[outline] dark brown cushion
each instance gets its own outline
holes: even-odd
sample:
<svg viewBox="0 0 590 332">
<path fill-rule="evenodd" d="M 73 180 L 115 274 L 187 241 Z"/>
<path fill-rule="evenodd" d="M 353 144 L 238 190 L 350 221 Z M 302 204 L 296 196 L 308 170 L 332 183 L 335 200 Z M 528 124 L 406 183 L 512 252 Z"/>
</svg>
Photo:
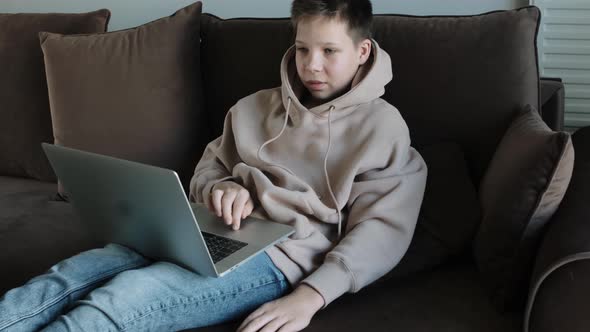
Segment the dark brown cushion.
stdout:
<svg viewBox="0 0 590 332">
<path fill-rule="evenodd" d="M 24 177 L 47 181 L 55 181 L 55 176 L 41 148 L 41 142 L 53 142 L 53 138 L 46 80 L 43 62 L 43 54 L 39 45 L 38 32 L 45 31 L 66 34 L 105 32 L 111 14 L 108 10 L 102 9 L 94 12 L 75 14 L 0 14 L 0 66 L 2 70 L 0 77 L 0 175 Z"/>
<path fill-rule="evenodd" d="M 526 296 L 528 280 L 540 238 L 545 226 L 558 207 L 568 187 L 572 174 L 574 158 L 574 152 L 569 133 L 552 131 L 543 121 L 535 108 L 528 106 L 512 122 L 497 149 L 482 181 L 480 189 L 480 199 L 482 206 L 482 220 L 474 245 L 474 252 L 477 264 L 488 287 L 493 300 L 497 307 L 502 310 L 522 309 Z"/>
<path fill-rule="evenodd" d="M 106 33 L 71 36 L 43 32 L 40 36 L 46 65 L 55 143 L 61 145 L 172 169 L 178 172 L 186 189 L 200 155 L 195 153 L 201 106 L 199 39 L 201 3 L 196 2 L 167 17 L 130 29 Z"/>
<path fill-rule="evenodd" d="M 510 120 L 527 104 L 537 107 L 539 100 L 539 79 L 536 52 L 536 35 L 540 14 L 536 7 L 465 16 L 436 16 L 376 15 L 373 26 L 374 38 L 391 57 L 394 79 L 386 86 L 383 98 L 398 108 L 411 130 L 413 144 L 417 147 L 426 146 L 443 141 L 457 142 L 463 149 L 473 183 L 477 186 Z M 203 15 L 202 36 L 203 81 L 209 83 L 205 86 L 207 109 L 213 129 L 209 141 L 220 134 L 225 114 L 237 100 L 255 91 L 280 85 L 279 64 L 284 52 L 292 43 L 293 36 L 288 19 L 250 19 L 240 18 L 223 20 L 210 15 Z"/>
<path fill-rule="evenodd" d="M 478 228 L 481 216 L 477 193 L 469 175 L 464 155 L 458 144 L 450 142 L 445 142 L 426 147 L 419 150 L 428 167 L 428 174 L 424 197 L 414 235 L 408 250 L 398 265 L 382 279 L 407 277 L 416 273 L 431 269 L 468 251 Z"/>
</svg>

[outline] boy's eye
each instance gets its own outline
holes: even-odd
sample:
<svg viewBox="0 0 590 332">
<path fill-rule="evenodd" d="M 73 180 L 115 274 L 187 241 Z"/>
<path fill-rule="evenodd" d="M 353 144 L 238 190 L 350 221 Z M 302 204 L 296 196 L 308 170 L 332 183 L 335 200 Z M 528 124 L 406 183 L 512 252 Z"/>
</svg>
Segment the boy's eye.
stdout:
<svg viewBox="0 0 590 332">
<path fill-rule="evenodd" d="M 335 50 L 328 48 L 323 51 L 327 54 L 332 54 L 336 51 Z"/>
<path fill-rule="evenodd" d="M 306 52 L 307 50 L 306 48 L 302 47 L 298 47 L 297 46 L 296 51 L 302 52 Z"/>
</svg>

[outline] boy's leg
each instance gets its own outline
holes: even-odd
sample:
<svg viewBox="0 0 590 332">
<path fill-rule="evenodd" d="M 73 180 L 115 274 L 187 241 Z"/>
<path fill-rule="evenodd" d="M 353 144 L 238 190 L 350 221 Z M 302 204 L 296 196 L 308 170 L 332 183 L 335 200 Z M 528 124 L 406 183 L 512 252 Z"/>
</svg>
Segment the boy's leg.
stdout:
<svg viewBox="0 0 590 332">
<path fill-rule="evenodd" d="M 77 300 L 85 296 L 92 290 L 122 271 L 148 265 L 149 261 L 133 251 L 122 246 L 114 244 L 109 244 L 103 248 L 86 251 L 65 260 L 55 265 L 44 274 L 33 278 L 24 285 L 9 291 L 0 298 L 0 331 L 36 331 L 46 325 L 67 310 L 69 306 Z"/>
<path fill-rule="evenodd" d="M 218 278 L 204 277 L 191 272 L 171 263 L 159 262 L 141 269 L 123 272 L 101 287 L 93 291 L 70 312 L 61 317 L 42 331 L 174 331 L 220 323 L 238 318 L 254 310 L 263 304 L 281 296 L 289 290 L 289 286 L 285 278 L 265 253 L 261 253 L 224 277 Z"/>
</svg>

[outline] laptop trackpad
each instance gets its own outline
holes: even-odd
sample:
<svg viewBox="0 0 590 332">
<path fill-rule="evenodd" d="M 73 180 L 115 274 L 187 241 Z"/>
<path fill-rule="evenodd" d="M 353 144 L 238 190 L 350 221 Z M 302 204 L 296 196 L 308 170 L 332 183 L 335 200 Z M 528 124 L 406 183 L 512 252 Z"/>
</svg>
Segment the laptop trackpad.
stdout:
<svg viewBox="0 0 590 332">
<path fill-rule="evenodd" d="M 197 204 L 191 203 L 197 221 L 202 231 L 207 232 L 226 237 L 257 246 L 265 247 L 286 235 L 293 233 L 293 227 L 275 222 L 256 218 L 248 217 L 241 221 L 241 225 L 239 230 L 233 230 L 230 226 L 225 224 L 223 220 L 210 212 L 206 207 Z"/>
</svg>

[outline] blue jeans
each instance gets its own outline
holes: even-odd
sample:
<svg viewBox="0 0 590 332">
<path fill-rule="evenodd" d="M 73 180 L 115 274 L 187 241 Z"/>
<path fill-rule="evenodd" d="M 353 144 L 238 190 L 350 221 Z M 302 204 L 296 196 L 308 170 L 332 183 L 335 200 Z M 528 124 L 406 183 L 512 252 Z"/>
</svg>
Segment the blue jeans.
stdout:
<svg viewBox="0 0 590 332">
<path fill-rule="evenodd" d="M 65 260 L 52 267 L 47 273 L 34 278 L 23 286 L 7 292 L 0 300 L 0 331 L 111 331 L 172 331 L 217 324 L 242 317 L 267 302 L 280 297 L 289 291 L 290 286 L 284 276 L 265 253 L 260 254 L 222 278 L 204 277 L 167 262 L 152 262 L 126 247 L 110 244 L 103 248 L 87 251 Z"/>
</svg>

